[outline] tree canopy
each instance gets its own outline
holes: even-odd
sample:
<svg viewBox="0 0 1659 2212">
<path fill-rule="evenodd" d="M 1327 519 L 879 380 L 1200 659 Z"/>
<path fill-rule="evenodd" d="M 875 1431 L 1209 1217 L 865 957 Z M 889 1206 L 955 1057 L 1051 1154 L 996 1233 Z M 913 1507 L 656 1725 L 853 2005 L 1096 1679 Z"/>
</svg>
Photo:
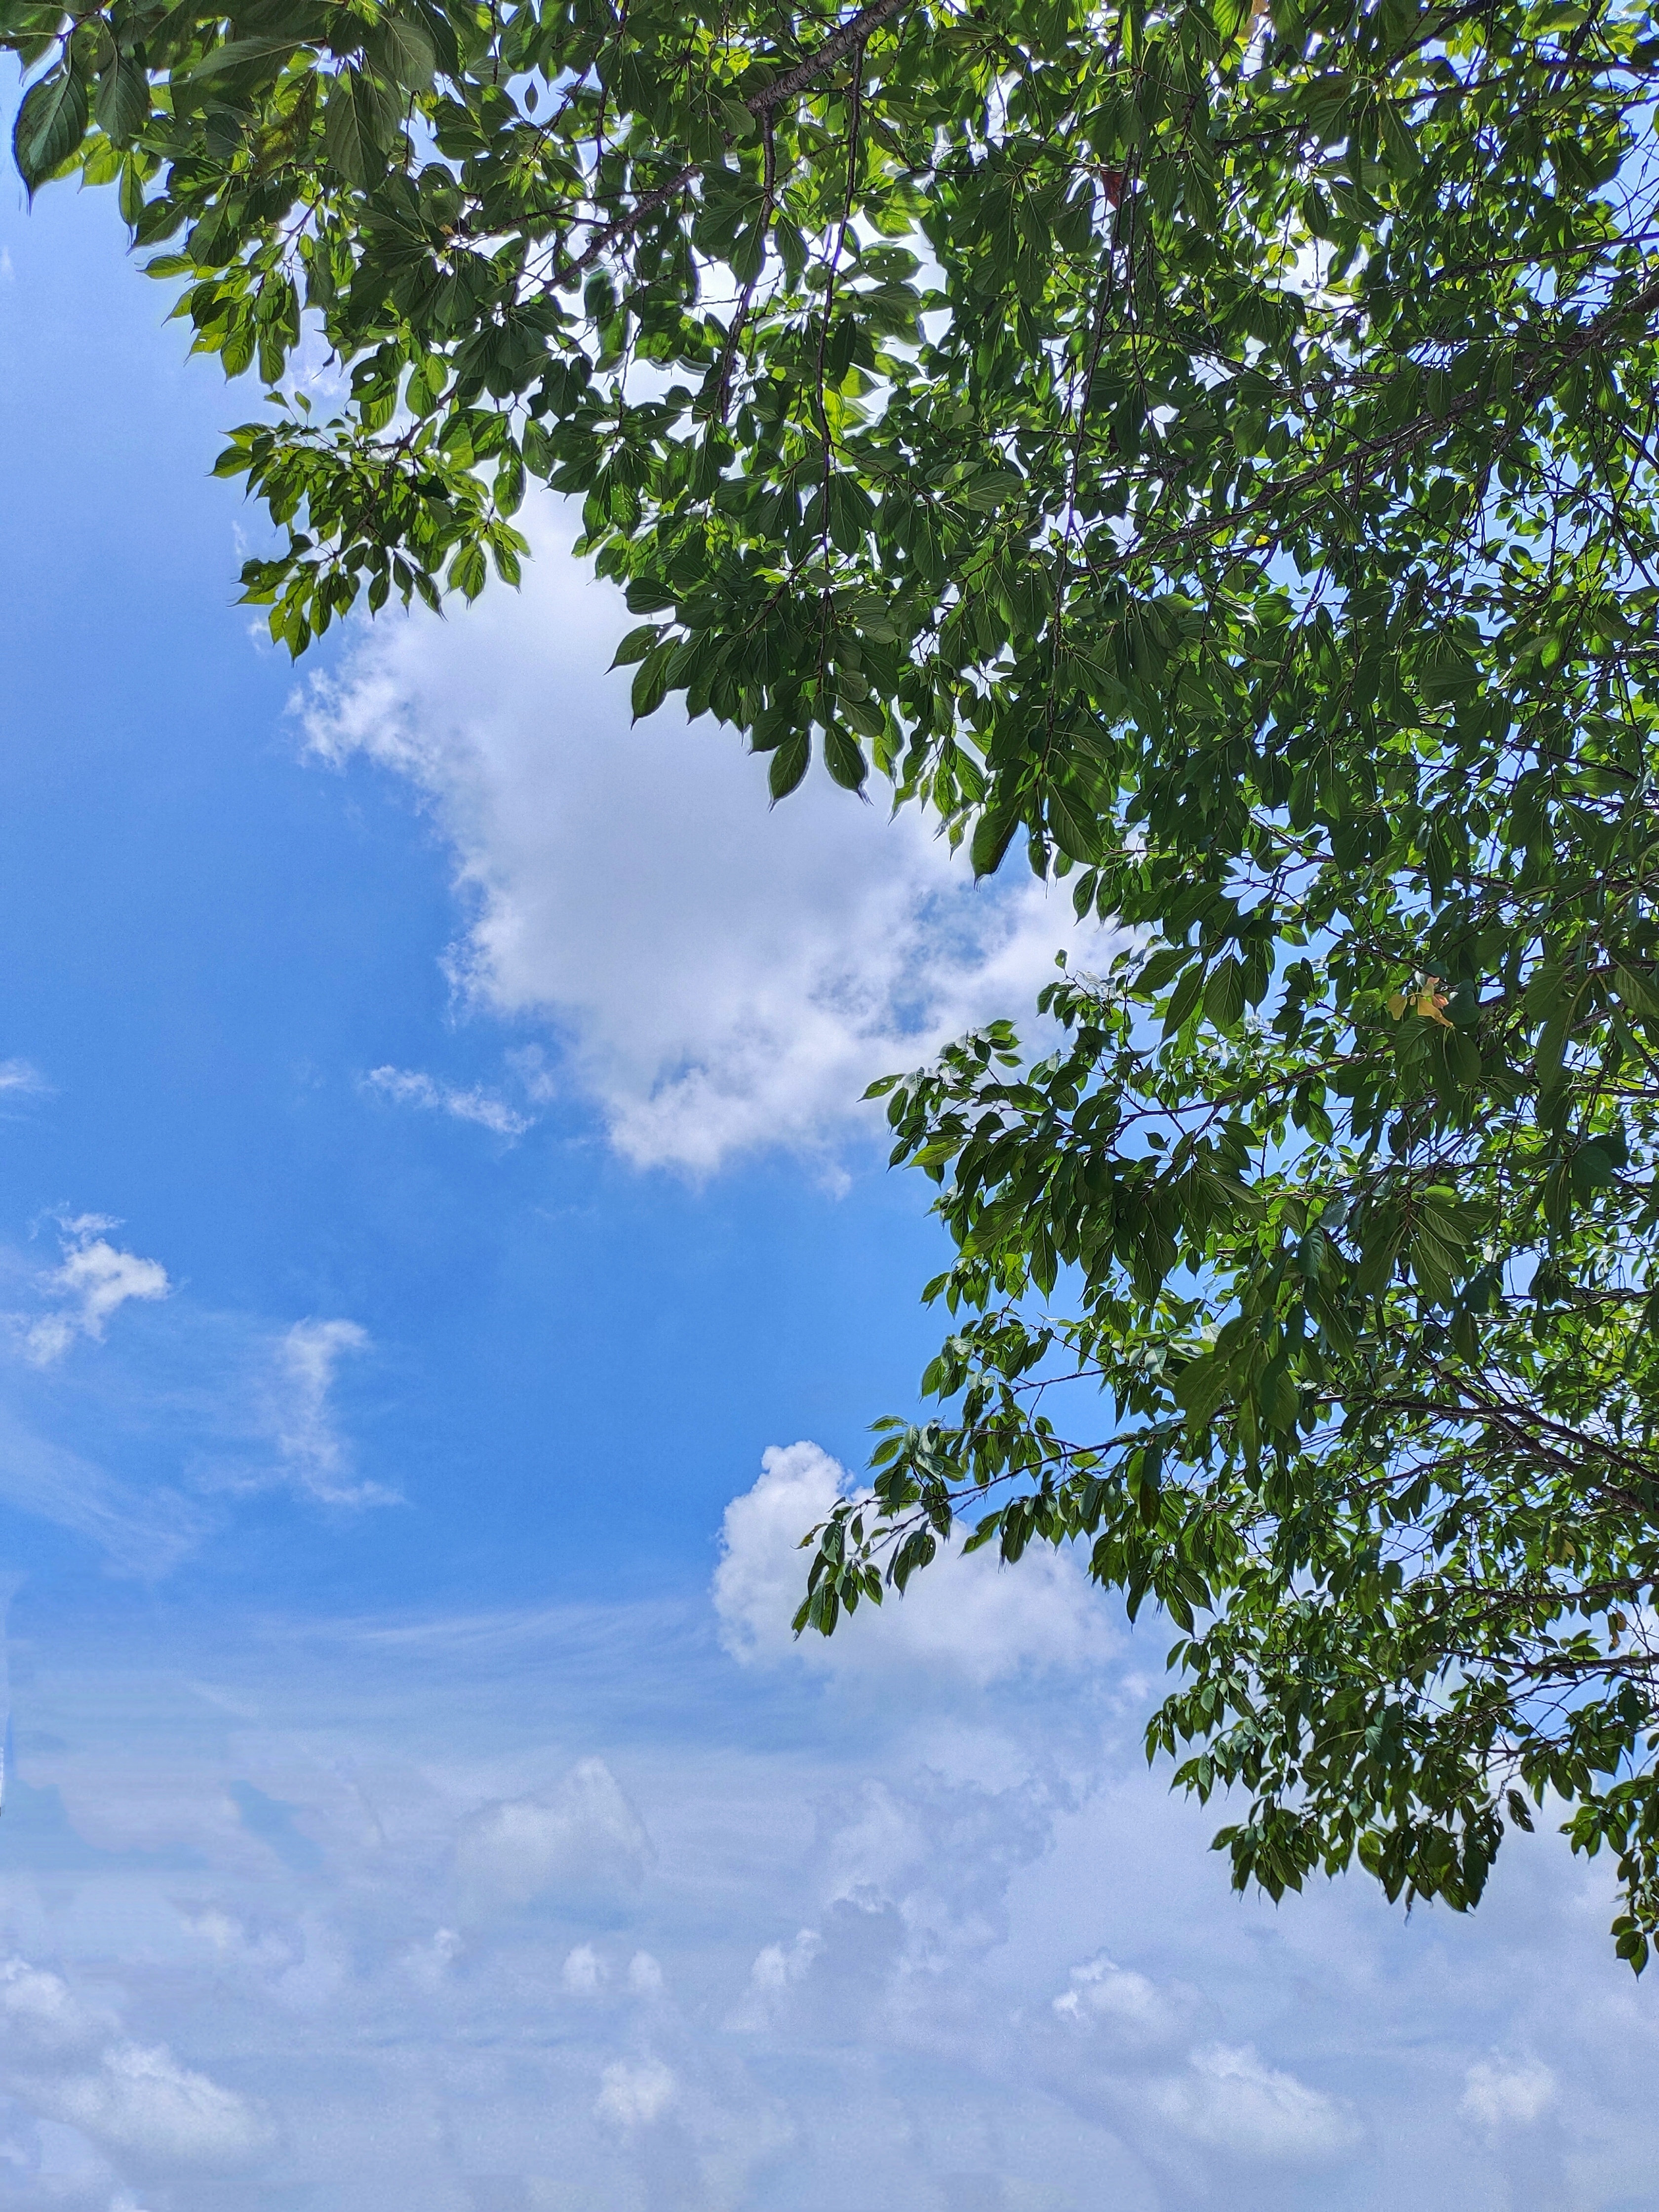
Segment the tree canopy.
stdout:
<svg viewBox="0 0 1659 2212">
<path fill-rule="evenodd" d="M 218 465 L 266 503 L 277 538 L 242 580 L 295 653 L 355 604 L 476 592 L 518 572 L 527 477 L 582 499 L 582 549 L 642 619 L 620 647 L 639 714 L 671 696 L 744 732 L 781 799 L 810 770 L 930 807 L 985 872 L 1015 843 L 1127 934 L 1113 973 L 1054 987 L 1060 1047 L 1033 1066 L 1000 1024 L 891 1091 L 896 1152 L 935 1177 L 957 1260 L 935 1285 L 956 1325 L 927 1379 L 941 1415 L 885 1434 L 874 1488 L 823 1530 L 801 1622 L 819 1628 L 923 1566 L 965 1510 L 1011 1561 L 1033 1537 L 1085 1544 L 1097 1577 L 1175 1617 L 1176 1686 L 1149 1734 L 1200 1796 L 1237 1784 L 1248 1807 L 1223 1832 L 1237 1878 L 1273 1892 L 1358 1861 L 1396 1895 L 1476 1900 L 1504 1831 L 1559 1794 L 1577 1847 L 1619 1860 L 1618 1950 L 1639 1970 L 1659 1920 L 1654 1604 L 1659 1543 L 1655 665 L 1659 598 L 1659 176 L 1653 154 L 1659 31 L 1633 0 L 1010 0 L 695 7 L 684 0 L 0 0 L 0 33 L 33 72 L 14 140 L 23 177 L 106 183 L 202 349 L 270 389 Z M 337 362 L 338 411 L 320 420 L 307 380 Z"/>
</svg>

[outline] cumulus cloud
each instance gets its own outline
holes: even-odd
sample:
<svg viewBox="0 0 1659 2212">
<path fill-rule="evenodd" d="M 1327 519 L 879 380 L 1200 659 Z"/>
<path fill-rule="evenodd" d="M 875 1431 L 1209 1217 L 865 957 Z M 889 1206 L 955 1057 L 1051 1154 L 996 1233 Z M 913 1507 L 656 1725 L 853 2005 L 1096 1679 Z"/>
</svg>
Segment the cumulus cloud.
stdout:
<svg viewBox="0 0 1659 2212">
<path fill-rule="evenodd" d="M 423 795 L 451 848 L 466 921 L 452 965 L 461 988 L 497 1012 L 544 1023 L 562 1047 L 567 1080 L 600 1105 L 616 1146 L 631 1161 L 706 1173 L 739 1152 L 767 1145 L 817 1151 L 845 1127 L 872 1076 L 922 1059 L 942 1040 L 991 1013 L 1019 1013 L 1065 945 L 1098 943 L 1099 932 L 1077 929 L 1064 885 L 1048 890 L 1018 872 L 981 886 L 915 809 L 893 820 L 817 777 L 769 816 L 763 770 L 727 730 L 677 720 L 672 707 L 630 730 L 624 677 L 605 667 L 630 617 L 614 588 L 588 580 L 567 553 L 570 531 L 550 500 L 532 525 L 542 545 L 520 596 L 495 592 L 443 625 L 427 618 L 381 623 L 363 633 L 341 678 L 313 682 L 304 720 L 314 751 L 337 763 L 362 755 L 406 778 Z"/>
<path fill-rule="evenodd" d="M 1198 2143 L 1220 2150 L 1269 2160 L 1317 2161 L 1335 2156 L 1356 2144 L 1359 2132 L 1351 2117 L 1331 2098 L 1261 2061 L 1252 2047 L 1217 2044 L 1193 2052 L 1187 2072 L 1152 2084 L 1151 2101 L 1162 2118 Z"/>
<path fill-rule="evenodd" d="M 1079 1668 L 1103 1659 L 1110 1643 L 1104 1607 L 1075 1561 L 1066 1553 L 1033 1548 L 1015 1572 L 1005 1572 L 991 1551 L 943 1558 L 914 1580 L 902 1600 L 890 1595 L 881 1608 L 863 1607 L 828 1640 L 814 1634 L 795 1639 L 790 1625 L 804 1589 L 805 1566 L 799 1540 L 851 1487 L 846 1471 L 818 1446 L 806 1441 L 767 1449 L 756 1486 L 726 1506 L 713 1595 L 723 1644 L 743 1663 L 775 1663 L 793 1658 L 818 1668 L 852 1671 L 903 1665 L 945 1672 L 982 1685 L 1025 1668 Z"/>
<path fill-rule="evenodd" d="M 392 1501 L 396 1494 L 383 1485 L 356 1479 L 349 1445 L 339 1432 L 330 1401 L 338 1365 L 343 1356 L 368 1349 L 370 1339 L 359 1324 L 345 1319 L 325 1321 L 307 1320 L 293 1325 L 281 1339 L 276 1353 L 277 1386 L 273 1396 L 273 1425 L 278 1454 L 288 1476 L 301 1488 L 325 1503 L 358 1505 Z"/>
<path fill-rule="evenodd" d="M 114 2016 L 80 2001 L 60 1976 L 15 1955 L 0 1965 L 0 2018 L 5 2021 L 7 2045 L 15 2051 L 20 2039 L 24 2045 L 45 2051 L 73 2050 L 95 2041 L 115 2028 Z"/>
<path fill-rule="evenodd" d="M 1557 2082 L 1551 2069 L 1534 2059 L 1516 2062 L 1494 2059 L 1474 2063 L 1467 2070 L 1460 2111 L 1493 2130 L 1534 2123 L 1554 2100 Z"/>
<path fill-rule="evenodd" d="M 604 2069 L 596 2110 L 601 2117 L 627 2130 L 648 2125 L 662 2116 L 674 2096 L 677 2084 L 673 2072 L 659 2060 L 649 2058 L 639 2062 L 617 2061 Z"/>
<path fill-rule="evenodd" d="M 165 2046 L 149 2047 L 125 2041 L 106 2049 L 97 2066 L 86 2071 L 27 2078 L 18 2084 L 37 2112 L 79 2130 L 97 2143 L 160 2163 L 217 2166 L 240 2165 L 272 2148 L 275 2134 L 270 2124 L 246 2099 L 179 2063 Z"/>
<path fill-rule="evenodd" d="M 388 1065 L 372 1070 L 364 1079 L 366 1085 L 392 1103 L 442 1113 L 479 1126 L 508 1140 L 516 1139 L 533 1126 L 533 1118 L 512 1109 L 502 1098 L 476 1085 L 465 1089 L 439 1082 L 425 1073 L 397 1069 Z"/>
<path fill-rule="evenodd" d="M 0 2058 L 6 2087 L 43 2117 L 73 2127 L 106 2148 L 170 2164 L 214 2166 L 239 2164 L 271 2147 L 275 2130 L 248 2100 L 179 2063 L 165 2045 L 146 2046 L 118 2035 L 116 2015 L 82 2000 L 62 1978 L 18 1956 L 0 1963 L 0 2018 L 6 2028 Z"/>
<path fill-rule="evenodd" d="M 758 2032 L 771 2024 L 786 1994 L 805 1980 L 824 1947 L 823 1936 L 817 1929 L 801 1929 L 789 1945 L 776 1942 L 765 1946 L 754 1959 L 746 1992 L 726 2024 L 736 2031 Z"/>
<path fill-rule="evenodd" d="M 25 1329 L 24 1347 L 29 1360 L 42 1367 L 61 1358 L 79 1338 L 102 1342 L 108 1322 L 123 1304 L 131 1300 L 153 1301 L 166 1297 L 171 1287 L 165 1268 L 158 1262 L 114 1247 L 102 1232 L 118 1225 L 108 1217 L 88 1214 L 62 1222 L 64 1257 L 62 1264 L 42 1279 L 41 1289 L 58 1303 L 58 1310 L 41 1316 Z"/>
<path fill-rule="evenodd" d="M 1180 1995 L 1164 1990 L 1140 1972 L 1120 1967 L 1104 1954 L 1070 1970 L 1071 1988 L 1053 2000 L 1053 2010 L 1058 2017 L 1085 2027 L 1105 2027 L 1125 2039 L 1138 2044 L 1152 2044 L 1166 2039 L 1177 2026 L 1187 2008 Z"/>
<path fill-rule="evenodd" d="M 653 1846 L 641 1820 L 603 1759 L 590 1758 L 580 1763 L 548 1794 L 495 1802 L 471 1815 L 461 1832 L 456 1849 L 457 1868 L 467 1889 L 480 1901 L 520 1905 L 548 1891 L 561 1890 L 579 1895 L 636 1887 L 654 1862 Z"/>
</svg>

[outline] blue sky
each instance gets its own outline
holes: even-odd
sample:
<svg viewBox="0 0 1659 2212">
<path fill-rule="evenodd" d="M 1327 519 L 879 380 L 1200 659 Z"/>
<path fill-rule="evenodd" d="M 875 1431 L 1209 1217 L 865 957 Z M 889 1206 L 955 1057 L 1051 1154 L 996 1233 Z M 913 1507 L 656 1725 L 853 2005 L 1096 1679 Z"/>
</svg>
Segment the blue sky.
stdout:
<svg viewBox="0 0 1659 2212">
<path fill-rule="evenodd" d="M 4 736 L 0 763 L 0 1525 L 12 1753 L 0 1844 L 0 2203 L 101 2212 L 1052 2211 L 1415 2206 L 1628 2212 L 1656 2206 L 1655 1999 L 1610 1958 L 1606 1880 L 1546 1836 L 1507 1852 L 1480 1916 L 1398 1915 L 1352 1882 L 1274 1910 L 1230 1897 L 1202 1816 L 1170 1800 L 1136 1750 L 1164 1635 L 1127 1629 L 1065 1560 L 959 1563 L 825 1650 L 789 1641 L 799 1536 L 932 1348 L 915 1293 L 939 1256 L 921 1185 L 888 1176 L 858 1090 L 984 1012 L 1018 1011 L 1073 933 L 1066 905 L 1024 884 L 975 893 L 926 830 L 820 790 L 769 816 L 759 776 L 720 736 L 659 719 L 635 732 L 606 660 L 626 618 L 569 561 L 564 516 L 544 506 L 527 585 L 449 619 L 349 628 L 295 672 L 231 601 L 248 514 L 208 472 L 222 431 L 256 405 L 185 350 L 100 198 L 0 191 Z"/>
</svg>

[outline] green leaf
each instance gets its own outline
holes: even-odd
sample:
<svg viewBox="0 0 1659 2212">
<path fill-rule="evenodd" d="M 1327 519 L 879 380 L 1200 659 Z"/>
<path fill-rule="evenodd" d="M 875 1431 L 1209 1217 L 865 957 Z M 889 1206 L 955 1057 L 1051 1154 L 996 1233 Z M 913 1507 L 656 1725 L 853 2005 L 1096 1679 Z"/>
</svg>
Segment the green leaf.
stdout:
<svg viewBox="0 0 1659 2212">
<path fill-rule="evenodd" d="M 1244 963 L 1231 954 L 1224 956 L 1215 963 L 1204 984 L 1203 1004 L 1205 1014 L 1220 1030 L 1231 1031 L 1238 1026 L 1244 1007 Z"/>
<path fill-rule="evenodd" d="M 101 74 L 93 106 L 99 127 L 115 144 L 125 146 L 142 131 L 150 115 L 149 86 L 145 72 L 132 60 L 118 53 Z"/>
<path fill-rule="evenodd" d="M 769 786 L 772 800 L 775 804 L 793 791 L 805 777 L 810 760 L 810 740 L 806 732 L 797 732 L 784 740 L 773 754 L 769 772 Z"/>
<path fill-rule="evenodd" d="M 1171 994 L 1165 1009 L 1163 1028 L 1165 1036 L 1172 1036 L 1182 1028 L 1196 1008 L 1205 983 L 1205 970 L 1201 961 L 1194 963 L 1184 970 Z"/>
<path fill-rule="evenodd" d="M 118 204 L 123 220 L 135 229 L 142 219 L 145 205 L 143 173 L 139 163 L 130 155 L 123 164 L 120 182 Z"/>
<path fill-rule="evenodd" d="M 1414 176 L 1423 167 L 1423 156 L 1410 127 L 1394 100 L 1383 96 L 1377 100 L 1376 111 L 1383 155 L 1389 167 L 1399 176 Z"/>
<path fill-rule="evenodd" d="M 1078 805 L 1071 795 L 1057 788 L 1048 792 L 1045 810 L 1047 823 L 1060 850 L 1074 861 L 1086 863 L 1098 858 L 1101 849 L 1097 827 L 1089 814 Z"/>
<path fill-rule="evenodd" d="M 679 647 L 672 636 L 647 650 L 631 684 L 631 702 L 634 721 L 637 721 L 654 713 L 665 696 L 670 665 Z"/>
<path fill-rule="evenodd" d="M 232 40 L 213 50 L 179 81 L 193 85 L 246 70 L 263 69 L 263 73 L 272 74 L 296 49 L 301 41 L 290 32 Z"/>
<path fill-rule="evenodd" d="M 391 15 L 381 19 L 370 37 L 368 50 L 377 67 L 390 82 L 409 92 L 422 93 L 430 90 L 437 64 L 431 34 L 419 21 Z"/>
<path fill-rule="evenodd" d="M 868 764 L 856 740 L 833 724 L 825 733 L 824 744 L 825 761 L 833 779 L 844 788 L 854 791 L 861 790 L 868 773 Z"/>
<path fill-rule="evenodd" d="M 1438 630 L 1431 635 L 1419 664 L 1419 680 L 1425 702 L 1432 707 L 1455 702 L 1472 694 L 1480 683 L 1480 672 L 1468 653 L 1450 636 Z"/>
<path fill-rule="evenodd" d="M 971 842 L 971 865 L 975 878 L 995 873 L 1021 822 L 1017 805 L 1009 801 L 994 802 L 981 813 L 975 824 Z"/>
<path fill-rule="evenodd" d="M 1182 1371 L 1175 1385 L 1176 1398 L 1191 1425 L 1199 1429 L 1207 1425 L 1231 1387 L 1231 1367 L 1229 1357 L 1213 1355 L 1192 1360 Z"/>
<path fill-rule="evenodd" d="M 383 94 L 368 74 L 354 67 L 341 71 L 332 81 L 325 108 L 325 137 L 329 161 L 348 182 L 363 190 L 378 184 L 386 173 L 391 124 Z"/>
<path fill-rule="evenodd" d="M 448 579 L 451 588 L 460 592 L 470 600 L 476 599 L 483 590 L 486 580 L 485 555 L 482 544 L 474 541 L 465 545 L 456 553 L 450 565 Z"/>
<path fill-rule="evenodd" d="M 19 108 L 13 131 L 13 150 L 17 167 L 30 193 L 55 172 L 79 146 L 87 125 L 88 105 L 85 85 L 62 68 L 28 88 Z"/>
<path fill-rule="evenodd" d="M 1020 490 L 1024 481 L 1016 471 L 1004 469 L 983 470 L 955 489 L 953 496 L 974 513 L 992 514 Z"/>
<path fill-rule="evenodd" d="M 492 488 L 494 499 L 498 513 L 504 515 L 514 514 L 522 502 L 524 493 L 524 468 L 521 458 L 517 450 L 508 447 L 503 453 L 498 464 Z"/>
<path fill-rule="evenodd" d="M 550 476 L 557 464 L 551 440 L 541 423 L 532 418 L 525 422 L 520 437 L 520 447 L 525 465 L 531 473 L 544 480 Z"/>
<path fill-rule="evenodd" d="M 626 634 L 617 647 L 611 665 L 612 669 L 637 663 L 644 659 L 662 635 L 662 625 L 647 623 L 635 627 Z"/>
</svg>

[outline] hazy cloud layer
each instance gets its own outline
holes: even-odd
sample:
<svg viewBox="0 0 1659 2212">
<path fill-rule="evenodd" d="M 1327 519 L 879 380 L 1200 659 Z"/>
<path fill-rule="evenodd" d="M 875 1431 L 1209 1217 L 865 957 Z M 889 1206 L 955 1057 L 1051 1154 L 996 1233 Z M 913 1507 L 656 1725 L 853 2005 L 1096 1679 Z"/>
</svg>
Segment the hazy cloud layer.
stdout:
<svg viewBox="0 0 1659 2212">
<path fill-rule="evenodd" d="M 598 1100 L 617 1148 L 633 1161 L 704 1172 L 757 1146 L 821 1149 L 849 1125 L 865 1084 L 989 1014 L 1024 1014 L 1060 945 L 1098 943 L 1099 932 L 1078 933 L 1064 885 L 1050 892 L 1022 874 L 1018 854 L 995 884 L 979 886 L 915 809 L 894 822 L 818 776 L 769 813 L 763 766 L 710 720 L 688 728 L 672 708 L 630 729 L 624 674 L 605 673 L 613 644 L 630 622 L 619 596 L 570 561 L 557 508 L 544 501 L 522 594 L 494 592 L 448 622 L 386 620 L 363 633 L 340 679 L 312 683 L 304 718 L 313 746 L 331 759 L 362 754 L 404 775 L 427 799 L 453 854 L 466 923 L 453 957 L 459 984 L 497 1012 L 545 1024 L 564 1047 L 554 1077 Z"/>
<path fill-rule="evenodd" d="M 489 1618 L 258 1626 L 217 1646 L 75 1651 L 63 1668 L 35 1664 L 15 1705 L 21 1778 L 0 1838 L 0 2205 L 246 2212 L 339 2203 L 358 2212 L 576 2211 L 782 2212 L 855 2203 L 861 2212 L 1098 2211 L 1228 2212 L 1452 2212 L 1521 2202 L 1608 2212 L 1644 2202 L 1659 2138 L 1650 2089 L 1659 2041 L 1652 2002 L 1607 1955 L 1604 1879 L 1546 1835 L 1507 1849 L 1480 1916 L 1396 1915 L 1358 1883 L 1318 1889 L 1279 1910 L 1230 1899 L 1201 1816 L 1144 1771 L 1129 1650 L 1036 1640 L 1019 1616 L 985 1614 L 996 1653 L 977 1667 L 933 1630 L 835 1671 L 734 1663 L 707 1613 L 642 1607 Z M 774 1455 L 765 1480 L 807 1480 L 799 1445 Z"/>
</svg>

